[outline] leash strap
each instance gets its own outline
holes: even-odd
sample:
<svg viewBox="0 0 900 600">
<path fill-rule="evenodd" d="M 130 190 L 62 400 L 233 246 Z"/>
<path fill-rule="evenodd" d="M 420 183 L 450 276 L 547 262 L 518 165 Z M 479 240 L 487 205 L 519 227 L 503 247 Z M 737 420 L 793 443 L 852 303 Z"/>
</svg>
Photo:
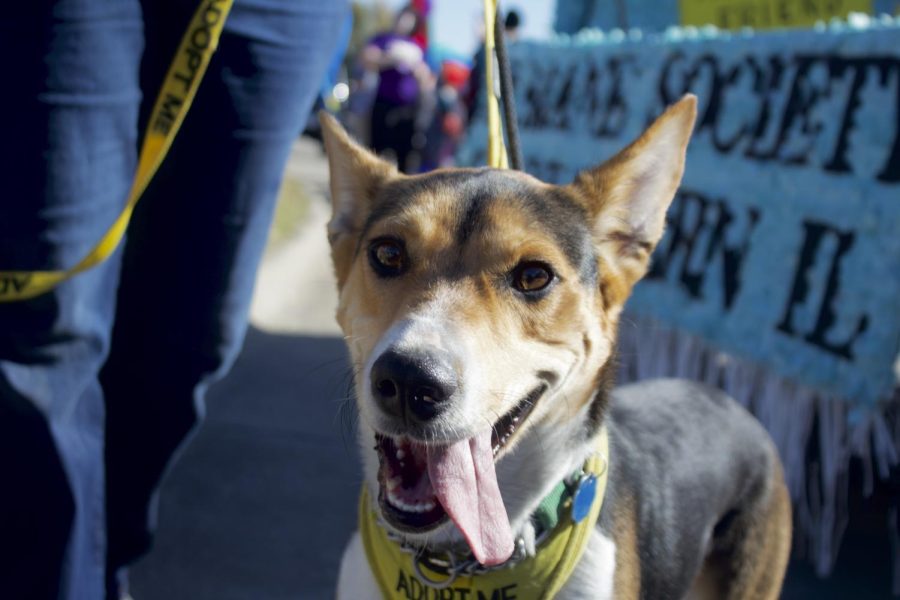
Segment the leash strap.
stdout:
<svg viewBox="0 0 900 600">
<path fill-rule="evenodd" d="M 123 210 L 101 239 L 87 255 L 72 268 L 58 271 L 0 271 L 0 303 L 26 300 L 48 292 L 62 282 L 105 261 L 115 250 L 123 238 L 135 206 L 164 159 L 191 105 L 210 60 L 216 48 L 233 0 L 203 0 L 197 8 L 183 37 L 156 99 L 146 131 L 131 189 Z"/>
<path fill-rule="evenodd" d="M 497 80 L 494 72 L 495 66 L 495 21 L 497 17 L 497 0 L 484 0 L 485 40 L 485 82 L 488 136 L 487 161 L 489 167 L 505 169 L 509 167 L 500 117 L 500 111 L 498 101 Z"/>
<path fill-rule="evenodd" d="M 494 40 L 496 48 L 497 66 L 499 74 L 500 99 L 503 111 L 503 121 L 508 144 L 508 154 L 510 166 L 513 170 L 524 170 L 524 162 L 519 135 L 511 67 L 508 56 L 505 38 L 505 25 L 498 10 L 494 25 Z"/>
</svg>

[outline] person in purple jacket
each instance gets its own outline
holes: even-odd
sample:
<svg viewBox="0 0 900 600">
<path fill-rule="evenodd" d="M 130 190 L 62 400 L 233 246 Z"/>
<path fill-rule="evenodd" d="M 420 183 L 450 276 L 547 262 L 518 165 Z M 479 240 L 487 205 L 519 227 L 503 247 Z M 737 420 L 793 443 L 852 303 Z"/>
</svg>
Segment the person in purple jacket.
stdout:
<svg viewBox="0 0 900 600">
<path fill-rule="evenodd" d="M 424 59 L 424 51 L 411 35 L 421 27 L 422 16 L 410 7 L 406 7 L 397 15 L 393 31 L 374 36 L 363 50 L 362 61 L 364 68 L 379 73 L 379 82 L 371 114 L 370 144 L 373 150 L 379 154 L 393 155 L 400 169 L 405 172 L 414 172 L 413 156 L 416 116 L 421 95 L 434 85 L 433 77 Z"/>
</svg>

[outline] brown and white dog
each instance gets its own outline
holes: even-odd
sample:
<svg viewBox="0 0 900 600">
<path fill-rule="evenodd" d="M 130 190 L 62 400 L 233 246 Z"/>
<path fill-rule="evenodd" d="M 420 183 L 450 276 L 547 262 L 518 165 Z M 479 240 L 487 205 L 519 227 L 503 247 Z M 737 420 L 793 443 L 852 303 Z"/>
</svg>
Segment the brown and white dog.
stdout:
<svg viewBox="0 0 900 600">
<path fill-rule="evenodd" d="M 480 564 L 503 564 L 519 537 L 535 553 L 533 514 L 542 498 L 591 454 L 598 432 L 605 423 L 610 442 L 608 485 L 601 513 L 585 552 L 559 598 L 672 599 L 690 597 L 725 599 L 778 598 L 791 540 L 790 506 L 779 459 L 767 433 L 739 405 L 718 391 L 686 381 L 660 380 L 611 389 L 618 320 L 630 290 L 646 272 L 650 255 L 663 232 L 665 214 L 679 184 L 696 113 L 696 98 L 688 95 L 661 115 L 640 138 L 600 167 L 581 173 L 570 186 L 549 185 L 520 172 L 484 168 L 444 170 L 408 177 L 355 143 L 331 116 L 321 117 L 331 173 L 333 213 L 328 229 L 340 298 L 337 318 L 346 337 L 353 363 L 366 486 L 386 527 L 410 545 L 434 550 L 467 546 Z M 338 588 L 339 598 L 375 598 L 380 596 L 357 533 L 344 554 Z"/>
</svg>

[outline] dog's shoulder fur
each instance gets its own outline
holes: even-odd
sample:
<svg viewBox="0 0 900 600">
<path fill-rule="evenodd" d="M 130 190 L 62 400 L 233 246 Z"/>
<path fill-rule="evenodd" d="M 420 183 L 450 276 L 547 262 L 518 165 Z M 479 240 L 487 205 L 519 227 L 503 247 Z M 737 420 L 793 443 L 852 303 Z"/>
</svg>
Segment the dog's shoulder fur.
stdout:
<svg viewBox="0 0 900 600">
<path fill-rule="evenodd" d="M 790 541 L 790 510 L 777 453 L 766 432 L 748 412 L 721 391 L 699 383 L 674 379 L 660 379 L 618 387 L 611 395 L 607 417 L 610 439 L 610 468 L 608 489 L 595 535 L 584 558 L 561 598 L 606 597 L 595 586 L 608 575 L 610 559 L 615 563 L 616 575 L 608 583 L 615 599 L 642 598 L 681 598 L 691 591 L 696 598 L 755 598 L 776 596 Z"/>
</svg>

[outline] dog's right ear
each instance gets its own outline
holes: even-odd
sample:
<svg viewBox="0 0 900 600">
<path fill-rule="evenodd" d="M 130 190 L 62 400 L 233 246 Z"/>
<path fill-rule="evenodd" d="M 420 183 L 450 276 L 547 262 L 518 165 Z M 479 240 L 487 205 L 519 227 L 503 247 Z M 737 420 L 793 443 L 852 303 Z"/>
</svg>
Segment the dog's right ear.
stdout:
<svg viewBox="0 0 900 600">
<path fill-rule="evenodd" d="M 343 286 L 355 249 L 356 237 L 364 225 L 378 191 L 387 181 L 400 176 L 392 164 L 381 159 L 354 141 L 335 118 L 325 111 L 320 111 L 318 115 L 329 164 L 332 207 L 332 217 L 328 224 L 328 238 L 332 248 L 332 256 L 339 287 Z"/>
<path fill-rule="evenodd" d="M 594 238 L 600 261 L 601 286 L 609 308 L 621 309 L 635 284 L 646 273 L 651 254 L 663 233 L 666 212 L 680 183 L 684 169 L 686 151 L 696 118 L 696 97 L 688 94 L 669 108 L 633 143 L 600 166 L 580 173 L 569 188 L 586 208 L 593 222 Z"/>
</svg>

